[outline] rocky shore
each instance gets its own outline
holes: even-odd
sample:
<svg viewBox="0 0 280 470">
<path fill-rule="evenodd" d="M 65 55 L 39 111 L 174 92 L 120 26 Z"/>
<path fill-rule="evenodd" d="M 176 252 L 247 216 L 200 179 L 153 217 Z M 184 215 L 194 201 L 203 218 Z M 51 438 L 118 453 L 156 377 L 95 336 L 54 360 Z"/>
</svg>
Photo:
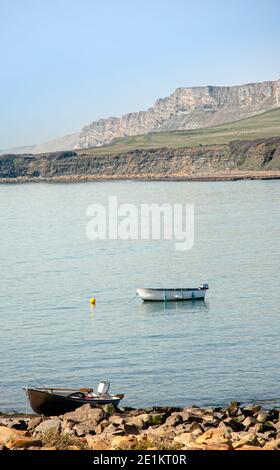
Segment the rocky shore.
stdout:
<svg viewBox="0 0 280 470">
<path fill-rule="evenodd" d="M 70 182 L 116 180 L 173 180 L 196 181 L 227 181 L 243 179 L 267 179 L 280 178 L 280 137 L 266 139 L 260 139 L 253 141 L 235 141 L 227 145 L 213 145 L 172 149 L 173 148 L 140 149 L 124 153 L 114 154 L 106 154 L 106 148 L 102 154 L 94 154 L 92 149 L 87 151 L 79 150 L 37 155 L 16 155 L 10 154 L 0 156 L 0 183 L 49 182 Z"/>
<path fill-rule="evenodd" d="M 232 402 L 228 408 L 206 408 L 190 407 L 186 408 L 164 407 L 154 407 L 143 409 L 122 408 L 116 410 L 112 405 L 96 408 L 85 405 L 71 412 L 58 417 L 43 417 L 32 415 L 0 415 L 0 448 L 5 451 L 14 450 L 165 450 L 280 450 L 280 410 L 266 410 L 256 405 L 242 407 L 236 402 Z"/>
</svg>

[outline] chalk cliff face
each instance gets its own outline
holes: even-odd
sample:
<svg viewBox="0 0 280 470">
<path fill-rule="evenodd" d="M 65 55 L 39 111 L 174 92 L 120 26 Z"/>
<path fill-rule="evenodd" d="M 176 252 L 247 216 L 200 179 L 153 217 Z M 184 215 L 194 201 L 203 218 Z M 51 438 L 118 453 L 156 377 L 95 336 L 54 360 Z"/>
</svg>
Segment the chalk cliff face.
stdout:
<svg viewBox="0 0 280 470">
<path fill-rule="evenodd" d="M 127 114 L 121 117 L 111 117 L 107 119 L 101 119 L 83 128 L 79 136 L 76 148 L 85 148 L 104 145 L 109 143 L 116 138 L 161 131 L 196 129 L 216 125 L 241 119 L 269 110 L 280 105 L 280 80 L 267 82 L 248 84 L 240 86 L 226 87 L 213 86 L 185 88 L 179 88 L 167 98 L 157 100 L 154 106 L 146 111 Z"/>
</svg>

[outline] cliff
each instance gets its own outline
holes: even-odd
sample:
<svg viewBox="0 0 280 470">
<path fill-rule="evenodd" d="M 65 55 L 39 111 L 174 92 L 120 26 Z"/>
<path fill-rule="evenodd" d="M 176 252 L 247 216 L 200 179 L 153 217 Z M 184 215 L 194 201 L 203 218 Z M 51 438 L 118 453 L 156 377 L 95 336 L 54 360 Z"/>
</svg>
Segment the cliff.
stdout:
<svg viewBox="0 0 280 470">
<path fill-rule="evenodd" d="M 121 117 L 112 117 L 96 121 L 84 127 L 79 136 L 76 148 L 85 148 L 99 146 L 110 143 L 117 138 L 155 132 L 162 132 L 176 130 L 188 130 L 209 127 L 246 118 L 280 106 L 280 80 L 256 83 L 230 87 L 211 86 L 201 87 L 179 88 L 167 98 L 157 100 L 154 106 L 146 111 L 127 114 Z"/>
<path fill-rule="evenodd" d="M 259 139 L 255 141 L 235 141 L 227 145 L 217 145 L 171 149 L 165 148 L 134 151 L 112 155 L 105 154 L 97 155 L 73 151 L 44 154 L 36 156 L 7 154 L 0 157 L 0 181 L 5 182 L 36 181 L 73 181 L 107 179 L 229 179 L 258 177 L 263 178 L 280 177 L 280 137 L 268 139 Z"/>
</svg>

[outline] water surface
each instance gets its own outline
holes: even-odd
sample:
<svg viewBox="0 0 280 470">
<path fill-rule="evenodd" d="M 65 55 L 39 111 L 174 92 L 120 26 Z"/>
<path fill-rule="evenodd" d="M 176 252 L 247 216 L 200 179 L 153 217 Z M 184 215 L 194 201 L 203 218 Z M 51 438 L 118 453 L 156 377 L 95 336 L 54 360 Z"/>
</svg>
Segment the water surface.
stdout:
<svg viewBox="0 0 280 470">
<path fill-rule="evenodd" d="M 280 258 L 279 181 L 244 181 L 239 182 L 108 182 L 73 184 L 0 185 L 0 265 L 1 271 L 0 294 L 1 335 L 0 352 L 1 387 L 0 410 L 25 410 L 25 399 L 21 387 L 36 383 L 35 376 L 47 386 L 95 386 L 100 379 L 110 379 L 114 391 L 126 393 L 124 404 L 133 406 L 164 405 L 202 405 L 223 404 L 233 399 L 244 401 L 263 400 L 268 403 L 280 403 L 280 386 L 279 363 L 280 351 L 279 264 Z M 139 203 L 195 203 L 195 244 L 191 251 L 175 251 L 173 241 L 91 241 L 86 238 L 87 206 L 94 202 L 107 202 L 110 195 L 117 195 L 120 202 Z M 136 287 L 145 285 L 194 286 L 207 281 L 210 286 L 205 303 L 143 303 L 134 297 Z M 97 299 L 96 309 L 90 309 L 89 299 L 94 294 Z"/>
</svg>

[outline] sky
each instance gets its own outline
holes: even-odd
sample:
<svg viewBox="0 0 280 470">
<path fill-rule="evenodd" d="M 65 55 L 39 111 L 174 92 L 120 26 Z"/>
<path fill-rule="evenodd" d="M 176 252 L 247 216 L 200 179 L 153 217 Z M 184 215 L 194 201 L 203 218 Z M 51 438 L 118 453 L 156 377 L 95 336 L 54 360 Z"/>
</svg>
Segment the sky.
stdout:
<svg viewBox="0 0 280 470">
<path fill-rule="evenodd" d="M 212 85 L 230 85 L 280 79 L 280 0 L 75 0 L 0 0 L 0 149 L 45 142 L 70 133 L 77 132 L 85 125 L 97 119 L 121 115 L 128 112 L 144 110 L 151 106 L 157 98 L 168 96 L 178 87 Z"/>
</svg>

